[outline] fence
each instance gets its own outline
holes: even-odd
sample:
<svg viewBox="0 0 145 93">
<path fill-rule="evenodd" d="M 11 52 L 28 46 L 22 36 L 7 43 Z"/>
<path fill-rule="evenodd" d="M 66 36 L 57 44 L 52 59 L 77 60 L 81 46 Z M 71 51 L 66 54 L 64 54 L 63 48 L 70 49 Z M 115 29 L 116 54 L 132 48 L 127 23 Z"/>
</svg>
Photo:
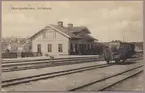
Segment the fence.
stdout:
<svg viewBox="0 0 145 93">
<path fill-rule="evenodd" d="M 21 52 L 20 55 L 20 57 L 31 57 L 42 56 L 42 53 L 34 52 Z M 7 53 L 2 53 L 2 58 L 17 58 L 19 56 L 18 53 L 14 52 L 15 53 L 9 53 L 5 52 Z"/>
<path fill-rule="evenodd" d="M 17 53 L 2 53 L 2 58 L 17 58 Z"/>
</svg>

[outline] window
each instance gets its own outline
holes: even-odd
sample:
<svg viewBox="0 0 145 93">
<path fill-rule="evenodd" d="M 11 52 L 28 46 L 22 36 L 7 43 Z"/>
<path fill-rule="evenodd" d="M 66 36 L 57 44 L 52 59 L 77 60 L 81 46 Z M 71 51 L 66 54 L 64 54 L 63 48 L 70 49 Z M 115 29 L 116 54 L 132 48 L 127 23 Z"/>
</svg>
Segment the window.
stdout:
<svg viewBox="0 0 145 93">
<path fill-rule="evenodd" d="M 53 38 L 56 38 L 56 33 L 57 32 L 53 31 Z"/>
<path fill-rule="evenodd" d="M 37 52 L 39 52 L 40 54 L 41 50 L 41 44 L 37 44 Z"/>
<path fill-rule="evenodd" d="M 79 45 L 75 44 L 75 48 L 77 51 L 78 46 Z"/>
<path fill-rule="evenodd" d="M 52 44 L 48 44 L 48 52 L 52 52 Z"/>
<path fill-rule="evenodd" d="M 72 52 L 73 49 L 73 44 L 71 42 L 70 48 Z"/>
<path fill-rule="evenodd" d="M 46 39 L 47 35 L 46 37 L 46 32 L 44 32 L 43 35 L 43 39 Z"/>
<path fill-rule="evenodd" d="M 58 44 L 58 52 L 63 52 L 63 48 L 62 44 Z"/>
<path fill-rule="evenodd" d="M 89 49 L 91 49 L 91 44 L 89 44 Z"/>
<path fill-rule="evenodd" d="M 87 49 L 90 49 L 89 44 L 87 44 Z"/>
<path fill-rule="evenodd" d="M 91 48 L 93 48 L 93 44 L 91 44 Z"/>
<path fill-rule="evenodd" d="M 84 48 L 86 51 L 87 47 L 87 44 L 84 44 Z"/>
</svg>

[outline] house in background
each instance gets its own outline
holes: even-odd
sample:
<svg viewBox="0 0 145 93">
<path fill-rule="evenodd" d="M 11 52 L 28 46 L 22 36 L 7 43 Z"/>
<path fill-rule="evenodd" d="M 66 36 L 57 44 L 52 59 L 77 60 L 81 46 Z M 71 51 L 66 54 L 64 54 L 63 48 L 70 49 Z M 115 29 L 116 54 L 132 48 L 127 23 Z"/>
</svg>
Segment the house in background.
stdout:
<svg viewBox="0 0 145 93">
<path fill-rule="evenodd" d="M 84 26 L 74 27 L 73 24 L 68 24 L 68 26 L 66 27 L 63 26 L 63 22 L 62 21 L 58 21 L 56 25 L 52 24 L 49 25 L 44 28 L 35 34 L 31 37 L 30 38 L 31 42 L 32 40 L 32 52 L 38 52 L 43 54 L 56 55 L 69 55 L 73 54 L 75 55 L 79 54 L 81 55 L 86 54 L 92 49 L 93 49 L 94 42 L 98 40 L 89 35 L 90 33 L 90 32 L 87 27 Z"/>
</svg>

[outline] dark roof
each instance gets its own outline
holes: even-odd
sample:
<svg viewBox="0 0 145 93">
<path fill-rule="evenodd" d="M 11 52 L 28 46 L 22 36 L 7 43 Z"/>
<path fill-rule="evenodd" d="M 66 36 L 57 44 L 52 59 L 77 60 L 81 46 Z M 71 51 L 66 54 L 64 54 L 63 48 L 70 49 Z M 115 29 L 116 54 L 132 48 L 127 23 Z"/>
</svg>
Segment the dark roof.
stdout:
<svg viewBox="0 0 145 93">
<path fill-rule="evenodd" d="M 88 28 L 84 26 L 76 27 L 67 28 L 69 27 L 63 27 L 56 25 L 50 24 L 50 25 L 43 29 L 39 31 L 31 37 L 29 38 L 32 39 L 34 38 L 42 32 L 46 31 L 47 29 L 47 27 L 51 27 L 58 31 L 59 30 L 60 31 L 65 35 L 69 36 L 69 38 L 77 39 L 81 39 L 82 37 L 78 35 L 75 34 L 75 32 L 87 31 L 87 34 L 88 32 L 87 36 L 87 39 L 91 40 L 89 39 L 93 40 L 91 39 L 96 40 L 98 40 L 93 37 L 89 35 L 88 34 L 91 32 L 87 29 Z"/>
<path fill-rule="evenodd" d="M 81 27 L 74 27 L 68 28 L 68 27 L 66 28 L 70 30 L 68 31 L 75 32 L 79 32 L 84 30 L 88 32 L 89 34 L 90 32 L 87 27 L 83 26 L 79 26 Z"/>
<path fill-rule="evenodd" d="M 99 40 L 89 35 L 86 35 L 88 39 L 94 40 L 98 40 L 97 41 Z"/>
</svg>

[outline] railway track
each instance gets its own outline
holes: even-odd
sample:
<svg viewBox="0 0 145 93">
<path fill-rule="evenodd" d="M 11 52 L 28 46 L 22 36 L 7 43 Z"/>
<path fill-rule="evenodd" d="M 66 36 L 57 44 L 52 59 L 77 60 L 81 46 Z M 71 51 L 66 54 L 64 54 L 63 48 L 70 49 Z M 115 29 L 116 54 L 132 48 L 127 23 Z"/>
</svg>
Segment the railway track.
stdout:
<svg viewBox="0 0 145 93">
<path fill-rule="evenodd" d="M 119 73 L 109 76 L 103 78 L 99 80 L 96 80 L 87 84 L 82 85 L 78 86 L 77 86 L 74 88 L 67 90 L 70 91 L 103 91 L 117 84 L 118 83 L 119 83 L 138 74 L 142 72 L 143 72 L 143 65 L 139 65 L 141 66 L 137 66 L 132 68 L 125 71 L 123 71 Z"/>
<path fill-rule="evenodd" d="M 18 63 L 12 63 L 2 64 L 3 70 L 2 68 L 2 72 L 6 72 L 17 71 L 23 70 L 34 69 L 48 67 L 64 65 L 76 64 L 80 63 L 91 62 L 104 60 L 102 59 L 103 58 L 99 59 L 95 57 L 96 58 L 92 57 L 94 58 L 90 57 L 92 58 L 86 58 L 72 59 L 59 60 L 45 61 L 36 61 L 38 62 L 34 61 L 32 62 L 28 62 L 24 63 L 26 62 Z"/>
<path fill-rule="evenodd" d="M 19 78 L 11 79 L 3 81 L 2 82 L 2 87 L 6 87 L 20 84 L 27 83 L 33 81 L 41 80 L 45 79 L 52 78 L 56 77 L 70 74 L 77 73 L 90 70 L 101 68 L 112 66 L 112 64 L 102 64 L 98 65 L 90 66 L 78 68 L 68 70 L 55 72 L 42 74 L 32 76 Z"/>
<path fill-rule="evenodd" d="M 56 63 L 60 62 L 58 63 L 72 61 L 81 60 L 85 60 L 90 59 L 88 60 L 93 59 L 99 59 L 95 57 L 90 57 L 92 58 L 81 58 L 67 59 L 63 59 L 59 60 L 61 59 L 57 60 L 59 59 L 49 60 L 47 60 L 43 61 L 45 60 L 34 61 L 30 61 L 24 62 L 26 61 L 22 62 L 22 61 L 18 63 L 19 62 L 10 62 L 6 63 L 8 62 L 2 63 L 3 68 L 4 67 L 17 66 L 26 65 L 30 65 L 35 64 L 33 65 L 37 64 L 48 63 L 53 63 L 51 62 Z"/>
<path fill-rule="evenodd" d="M 3 59 L 2 64 L 10 64 L 11 63 L 13 64 L 17 63 L 15 64 L 20 63 L 18 64 L 23 63 L 28 63 L 33 61 L 38 62 L 43 62 L 41 61 L 45 62 L 44 61 L 48 62 L 52 60 L 52 59 L 47 58 L 49 59 L 45 58 L 43 59 L 36 59 L 26 60 L 28 59 L 20 60 L 10 60 L 12 61 L 8 60 L 4 60 Z M 57 61 L 64 60 L 65 61 L 75 59 L 80 59 L 93 58 L 97 58 L 100 56 L 90 56 L 88 57 L 75 57 L 61 58 L 54 58 L 53 61 Z"/>
<path fill-rule="evenodd" d="M 48 61 L 38 61 L 34 62 L 36 61 L 30 62 L 28 62 L 24 63 L 26 62 L 18 63 L 12 63 L 2 64 L 2 69 L 3 67 L 2 72 L 8 72 L 17 71 L 24 70 L 35 69 L 49 67 L 58 66 L 65 65 L 76 64 L 88 62 L 101 61 L 103 61 L 103 58 L 89 57 L 91 58 L 82 58 L 76 59 L 78 58 L 74 59 L 70 59 L 58 60 L 53 60 L 52 62 Z M 128 60 L 134 60 L 132 61 L 143 59 L 141 58 L 133 58 Z"/>
</svg>

